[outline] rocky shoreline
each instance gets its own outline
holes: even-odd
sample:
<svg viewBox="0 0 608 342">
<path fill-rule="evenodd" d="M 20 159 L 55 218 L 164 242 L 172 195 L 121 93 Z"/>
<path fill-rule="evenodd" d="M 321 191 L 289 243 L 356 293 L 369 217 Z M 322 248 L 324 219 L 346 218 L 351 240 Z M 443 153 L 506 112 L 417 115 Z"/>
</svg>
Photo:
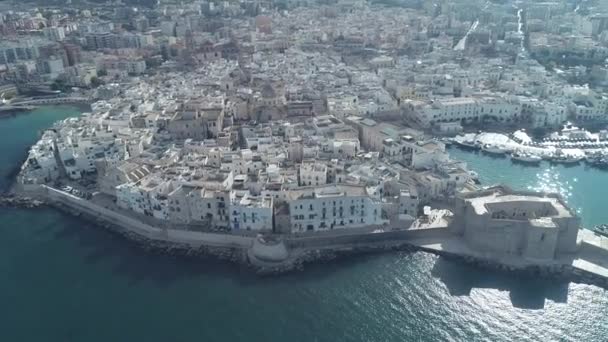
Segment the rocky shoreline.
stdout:
<svg viewBox="0 0 608 342">
<path fill-rule="evenodd" d="M 212 257 L 219 260 L 228 261 L 236 263 L 242 263 L 245 258 L 244 251 L 238 248 L 225 248 L 206 246 L 202 246 L 199 248 L 193 248 L 187 244 L 150 239 L 123 228 L 120 226 L 80 212 L 60 204 L 53 204 L 53 207 L 61 211 L 70 215 L 80 217 L 89 220 L 98 226 L 108 231 L 119 235 L 134 243 L 139 248 L 145 251 L 159 254 L 184 257 Z"/>
<path fill-rule="evenodd" d="M 0 195 L 0 207 L 19 208 L 36 208 L 47 205 L 44 201 L 30 197 L 26 196 L 21 196 L 10 193 Z"/>
</svg>

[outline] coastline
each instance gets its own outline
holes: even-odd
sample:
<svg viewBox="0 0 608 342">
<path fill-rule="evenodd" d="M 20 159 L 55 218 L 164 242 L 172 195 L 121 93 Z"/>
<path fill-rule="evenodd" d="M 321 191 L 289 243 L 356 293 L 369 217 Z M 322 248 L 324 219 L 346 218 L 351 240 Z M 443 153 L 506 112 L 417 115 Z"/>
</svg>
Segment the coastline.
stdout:
<svg viewBox="0 0 608 342">
<path fill-rule="evenodd" d="M 196 248 L 184 243 L 154 240 L 145 237 L 119 225 L 95 218 L 91 215 L 73 210 L 64 206 L 53 205 L 53 207 L 65 213 L 86 219 L 104 229 L 117 234 L 134 243 L 136 247 L 145 251 L 169 256 L 203 258 L 213 258 L 220 261 L 226 261 L 249 268 L 260 276 L 275 276 L 297 271 L 303 271 L 306 265 L 316 263 L 325 263 L 360 255 L 390 253 L 399 251 L 404 252 L 424 252 L 460 262 L 479 268 L 515 274 L 536 276 L 550 279 L 594 285 L 608 290 L 608 278 L 567 265 L 528 265 L 519 267 L 502 263 L 495 260 L 480 258 L 448 252 L 422 246 L 414 241 L 395 241 L 387 240 L 380 242 L 371 242 L 348 246 L 305 249 L 299 252 L 297 256 L 283 263 L 276 264 L 270 263 L 262 263 L 251 259 L 248 249 L 232 247 L 218 247 L 202 245 Z"/>
<path fill-rule="evenodd" d="M 267 275 L 281 274 L 303 269 L 306 264 L 321 263 L 360 254 L 379 253 L 394 251 L 420 251 L 459 260 L 479 267 L 517 273 L 519 272 L 597 285 L 608 289 L 608 277 L 598 275 L 566 265 L 545 264 L 531 265 L 514 265 L 490 258 L 482 258 L 470 255 L 456 253 L 426 246 L 424 236 L 410 239 L 404 237 L 396 238 L 389 235 L 383 239 L 375 239 L 383 235 L 373 234 L 353 234 L 348 237 L 358 241 L 350 241 L 334 244 L 323 242 L 314 246 L 299 247 L 297 242 L 310 237 L 284 236 L 284 243 L 288 246 L 291 253 L 283 260 L 268 260 L 258 253 L 252 252 L 252 248 L 257 239 L 250 237 L 247 246 L 207 244 L 203 241 L 192 243 L 159 238 L 159 236 L 151 237 L 141 233 L 131 225 L 105 219 L 94 211 L 88 213 L 80 208 L 53 201 L 42 194 L 42 198 L 49 205 L 72 215 L 82 217 L 135 243 L 139 248 L 161 254 L 191 257 L 209 257 L 246 266 L 258 274 Z M 25 196 L 30 194 L 12 177 L 9 191 Z M 90 109 L 90 106 L 82 103 L 71 107 Z"/>
<path fill-rule="evenodd" d="M 75 101 L 73 102 L 63 102 L 54 104 L 36 105 L 31 105 L 4 110 L 0 107 L 0 120 L 13 118 L 17 116 L 24 115 L 28 115 L 34 110 L 38 109 L 42 107 L 57 106 L 67 106 L 72 107 L 78 109 L 82 113 L 91 111 L 91 105 L 93 101 L 84 102 L 80 101 Z"/>
<path fill-rule="evenodd" d="M 193 239 L 194 234 L 205 234 L 197 232 L 187 232 L 191 234 L 178 234 L 171 230 L 156 228 L 156 232 L 144 231 L 153 227 L 138 227 L 126 220 L 113 218 L 91 209 L 80 206 L 70 199 L 82 200 L 69 194 L 57 196 L 48 191 L 59 191 L 47 188 L 45 193 L 41 191 L 21 201 L 16 201 L 18 207 L 33 208 L 43 205 L 47 205 L 67 214 L 85 219 L 100 228 L 119 235 L 135 244 L 137 248 L 156 254 L 192 258 L 211 258 L 243 266 L 260 275 L 279 275 L 303 270 L 307 264 L 330 262 L 362 254 L 376 254 L 399 251 L 428 253 L 454 260 L 483 269 L 593 285 L 608 289 L 608 276 L 586 270 L 563 261 L 546 263 L 524 262 L 459 252 L 436 246 L 438 242 L 449 242 L 450 237 L 445 228 L 409 229 L 380 233 L 359 233 L 335 236 L 328 238 L 324 236 L 283 236 L 272 244 L 259 244 L 260 237 L 242 236 L 235 236 L 234 240 L 214 242 L 208 239 Z M 283 246 L 290 252 L 287 256 L 273 259 L 274 246 Z M 235 235 L 227 234 L 214 234 L 226 237 Z"/>
</svg>

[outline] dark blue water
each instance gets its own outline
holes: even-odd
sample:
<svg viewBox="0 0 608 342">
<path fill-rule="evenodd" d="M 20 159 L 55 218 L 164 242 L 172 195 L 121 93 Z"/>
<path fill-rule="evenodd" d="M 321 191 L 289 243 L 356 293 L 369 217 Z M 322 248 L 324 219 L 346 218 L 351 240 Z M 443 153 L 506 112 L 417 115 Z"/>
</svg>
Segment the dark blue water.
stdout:
<svg viewBox="0 0 608 342">
<path fill-rule="evenodd" d="M 308 266 L 304 272 L 278 277 L 260 278 L 237 266 L 213 261 L 177 259 L 147 254 L 122 239 L 78 219 L 66 216 L 51 209 L 37 210 L 0 209 L 0 341 L 345 341 L 605 341 L 607 332 L 608 296 L 605 291 L 596 287 L 490 272 L 422 253 L 395 253 L 357 257 L 328 264 Z M 44 125 L 43 115 L 30 115 L 0 121 L 0 138 L 3 146 L 17 149 L 12 158 L 19 160 L 23 149 L 36 139 L 36 131 Z M 584 168 L 578 168 L 578 181 L 573 181 L 571 202 L 578 198 L 578 186 L 588 174 Z M 49 122 L 76 111 L 44 109 Z M 469 163 L 492 164 L 496 161 L 473 155 Z M 0 172 L 5 173 L 11 159 L 4 153 Z M 577 202 L 583 215 L 592 215 L 585 202 Z M 483 180 L 490 181 L 492 176 L 480 170 Z M 598 185 L 594 192 L 600 199 L 602 190 Z M 594 194 L 581 194 L 583 199 Z"/>
</svg>

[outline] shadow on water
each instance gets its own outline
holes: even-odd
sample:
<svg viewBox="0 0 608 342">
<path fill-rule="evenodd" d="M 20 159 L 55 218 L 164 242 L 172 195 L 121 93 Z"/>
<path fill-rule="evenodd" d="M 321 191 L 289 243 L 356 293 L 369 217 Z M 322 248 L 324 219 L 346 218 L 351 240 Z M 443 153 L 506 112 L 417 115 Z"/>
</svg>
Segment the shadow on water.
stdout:
<svg viewBox="0 0 608 342">
<path fill-rule="evenodd" d="M 528 309 L 543 309 L 547 299 L 560 303 L 567 303 L 569 283 L 561 280 L 545 278 L 537 278 L 531 275 L 526 275 L 519 273 L 511 273 L 478 268 L 458 261 L 450 260 L 441 257 L 436 260 L 431 272 L 432 276 L 439 279 L 447 288 L 450 294 L 454 296 L 469 296 L 473 288 L 486 289 L 496 289 L 508 292 L 512 305 L 517 308 Z"/>
<path fill-rule="evenodd" d="M 187 278 L 211 276 L 222 277 L 242 286 L 254 286 L 279 280 L 283 283 L 299 284 L 309 282 L 315 282 L 332 277 L 339 273 L 348 271 L 374 261 L 377 254 L 368 254 L 350 255 L 346 257 L 339 257 L 330 261 L 306 264 L 304 272 L 295 271 L 277 275 L 262 276 L 258 275 L 250 268 L 230 262 L 219 260 L 213 257 L 199 256 L 194 257 L 169 255 L 154 251 L 150 251 L 118 234 L 106 230 L 100 226 L 85 219 L 71 216 L 65 213 L 59 212 L 60 228 L 54 230 L 53 235 L 56 239 L 74 240 L 84 251 L 81 256 L 87 265 L 92 266 L 110 262 L 113 266 L 112 272 L 116 275 L 122 276 L 127 278 L 131 286 L 136 286 L 143 281 L 151 281 L 154 285 L 165 288 L 177 281 Z"/>
<path fill-rule="evenodd" d="M 110 264 L 115 275 L 127 278 L 130 285 L 135 286 L 145 281 L 161 288 L 167 288 L 177 281 L 190 278 L 208 275 L 230 278 L 234 281 L 240 282 L 248 278 L 255 278 L 254 274 L 249 275 L 243 268 L 229 262 L 207 257 L 174 256 L 154 251 L 150 251 L 118 234 L 108 231 L 101 227 L 84 219 L 76 218 L 60 212 L 61 224 L 52 234 L 55 239 L 75 241 L 81 249 L 74 249 L 78 254 L 73 257 L 82 258 L 88 266 L 98 266 L 104 264 Z"/>
<path fill-rule="evenodd" d="M 494 159 L 506 159 L 507 155 L 505 154 L 500 154 L 487 152 L 481 151 L 480 155 L 481 154 L 486 157 L 488 157 Z"/>
</svg>

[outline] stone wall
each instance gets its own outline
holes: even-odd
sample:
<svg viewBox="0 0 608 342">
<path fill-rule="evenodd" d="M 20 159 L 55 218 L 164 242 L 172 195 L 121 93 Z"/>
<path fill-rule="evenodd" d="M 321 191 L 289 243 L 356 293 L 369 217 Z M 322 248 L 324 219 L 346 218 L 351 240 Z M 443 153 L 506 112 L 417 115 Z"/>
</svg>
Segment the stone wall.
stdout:
<svg viewBox="0 0 608 342">
<path fill-rule="evenodd" d="M 329 248 L 334 246 L 363 244 L 383 242 L 389 242 L 420 238 L 436 238 L 446 236 L 450 233 L 446 228 L 429 228 L 425 229 L 401 230 L 384 232 L 357 234 L 346 234 L 334 235 L 322 234 L 317 236 L 295 237 L 285 239 L 285 243 L 290 249 L 301 248 L 307 249 L 320 248 Z"/>
<path fill-rule="evenodd" d="M 108 209 L 83 199 L 47 186 L 43 186 L 46 191 L 47 197 L 50 203 L 59 203 L 67 206 L 75 210 L 81 211 L 90 216 L 116 225 L 128 231 L 148 239 L 188 245 L 193 248 L 199 248 L 203 246 L 238 248 L 249 248 L 253 242 L 253 237 L 240 236 L 236 235 L 208 233 L 171 229 L 163 229 L 151 226 L 136 219 Z"/>
</svg>

